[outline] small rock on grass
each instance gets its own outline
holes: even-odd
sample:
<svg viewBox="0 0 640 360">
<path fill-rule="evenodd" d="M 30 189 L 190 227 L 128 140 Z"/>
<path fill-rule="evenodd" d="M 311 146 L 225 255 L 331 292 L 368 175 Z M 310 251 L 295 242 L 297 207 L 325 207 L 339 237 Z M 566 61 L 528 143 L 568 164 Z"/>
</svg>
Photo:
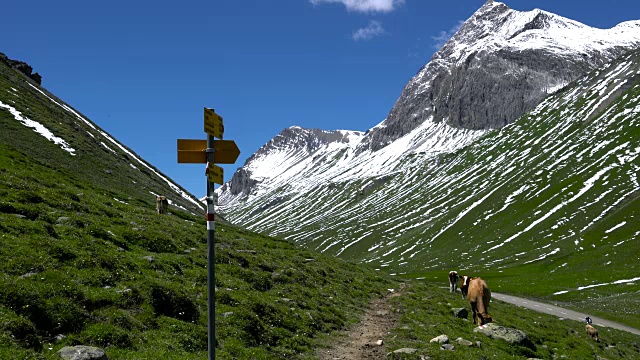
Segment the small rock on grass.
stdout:
<svg viewBox="0 0 640 360">
<path fill-rule="evenodd" d="M 108 360 L 104 350 L 99 348 L 88 346 L 78 345 L 80 346 L 70 346 L 64 347 L 60 350 L 58 352 L 60 359 L 67 360 Z"/>
<path fill-rule="evenodd" d="M 387 357 L 392 356 L 395 354 L 412 354 L 416 352 L 417 350 L 418 349 L 410 348 L 401 348 L 387 354 Z"/>
<path fill-rule="evenodd" d="M 456 341 L 459 345 L 464 346 L 470 347 L 474 345 L 473 342 L 469 341 L 460 337 L 456 339 Z"/>
<path fill-rule="evenodd" d="M 458 318 L 467 319 L 468 317 L 468 310 L 465 308 L 453 308 L 451 309 L 454 316 L 454 317 Z"/>
<path fill-rule="evenodd" d="M 430 343 L 432 343 L 436 342 L 441 344 L 445 344 L 449 342 L 449 340 L 448 336 L 444 334 L 430 340 Z"/>
</svg>

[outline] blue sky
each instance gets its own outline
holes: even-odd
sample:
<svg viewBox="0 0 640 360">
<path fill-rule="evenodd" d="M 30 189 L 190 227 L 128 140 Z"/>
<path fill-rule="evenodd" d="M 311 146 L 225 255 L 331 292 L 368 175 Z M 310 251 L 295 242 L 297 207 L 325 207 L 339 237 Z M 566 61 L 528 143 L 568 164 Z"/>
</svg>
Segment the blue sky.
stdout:
<svg viewBox="0 0 640 360">
<path fill-rule="evenodd" d="M 236 164 L 225 166 L 225 181 L 229 179 L 251 154 L 285 128 L 292 125 L 329 130 L 342 129 L 366 131 L 384 119 L 409 79 L 425 64 L 440 45 L 461 22 L 469 18 L 486 1 L 480 0 L 446 1 L 407 0 L 235 0 L 131 1 L 113 0 L 101 2 L 61 1 L 12 1 L 3 5 L 1 52 L 14 59 L 26 61 L 43 76 L 43 86 L 78 110 L 195 195 L 203 196 L 206 191 L 204 165 L 176 164 L 176 138 L 204 139 L 202 108 L 211 107 L 224 117 L 226 139 L 235 140 L 242 153 Z M 609 28 L 623 21 L 640 19 L 640 0 L 581 1 L 567 0 L 515 0 L 504 2 L 515 10 L 543 9 L 600 28 Z"/>
</svg>

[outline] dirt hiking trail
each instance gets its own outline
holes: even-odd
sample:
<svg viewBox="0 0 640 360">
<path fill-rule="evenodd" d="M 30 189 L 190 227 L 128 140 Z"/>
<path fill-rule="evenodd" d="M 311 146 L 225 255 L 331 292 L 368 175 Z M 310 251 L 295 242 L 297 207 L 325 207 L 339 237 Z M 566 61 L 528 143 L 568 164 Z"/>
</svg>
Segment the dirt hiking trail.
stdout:
<svg viewBox="0 0 640 360">
<path fill-rule="evenodd" d="M 394 297 L 401 296 L 408 286 L 402 283 L 400 288 L 390 292 L 382 298 L 372 300 L 361 320 L 353 329 L 345 333 L 345 337 L 340 337 L 336 343 L 331 347 L 318 350 L 317 355 L 319 360 L 361 360 L 384 359 L 386 355 L 386 348 L 385 343 L 390 330 L 394 328 L 399 315 L 391 306 L 389 300 Z M 381 339 L 383 344 L 378 344 Z"/>
</svg>

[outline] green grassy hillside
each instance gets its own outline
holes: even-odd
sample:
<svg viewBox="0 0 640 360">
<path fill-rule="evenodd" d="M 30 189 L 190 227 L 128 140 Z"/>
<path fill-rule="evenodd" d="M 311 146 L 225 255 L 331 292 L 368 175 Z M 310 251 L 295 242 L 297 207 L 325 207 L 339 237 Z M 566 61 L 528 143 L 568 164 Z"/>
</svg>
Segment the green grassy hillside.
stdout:
<svg viewBox="0 0 640 360">
<path fill-rule="evenodd" d="M 261 188 L 259 193 L 236 198 L 225 209 L 230 220 L 256 231 L 281 236 L 321 252 L 370 265 L 407 278 L 432 277 L 449 270 L 490 277 L 499 291 L 526 295 L 572 306 L 635 326 L 640 326 L 640 221 L 640 178 L 640 53 L 631 53 L 559 90 L 512 124 L 491 132 L 462 149 L 437 155 L 414 153 L 389 166 L 385 177 L 346 179 L 299 188 L 293 182 L 275 189 Z"/>
<path fill-rule="evenodd" d="M 156 168 L 139 157 L 131 150 L 113 138 L 98 126 L 43 88 L 34 84 L 22 74 L 0 60 L 0 144 L 10 145 L 11 149 L 19 153 L 28 155 L 28 161 L 32 161 L 68 175 L 73 174 L 79 178 L 113 192 L 114 197 L 121 200 L 131 197 L 148 201 L 155 201 L 155 194 L 167 196 L 172 206 L 194 213 L 203 213 L 203 207 L 195 197 L 169 179 Z M 47 131 L 58 140 L 52 141 L 39 134 Z M 31 177 L 44 178 L 45 174 L 40 174 L 34 170 L 30 173 Z M 58 141 L 64 141 L 69 151 Z"/>
<path fill-rule="evenodd" d="M 105 348 L 112 359 L 205 359 L 207 345 L 206 308 L 206 228 L 203 218 L 175 209 L 168 215 L 157 215 L 152 202 L 108 190 L 72 173 L 51 168 L 5 144 L 0 146 L 0 359 L 54 358 L 55 351 L 65 345 L 89 344 Z M 303 250 L 285 241 L 269 238 L 219 224 L 216 242 L 216 292 L 219 358 L 289 358 L 295 354 L 309 352 L 315 337 L 343 327 L 356 320 L 362 305 L 392 283 L 369 270 L 335 259 Z"/>
</svg>

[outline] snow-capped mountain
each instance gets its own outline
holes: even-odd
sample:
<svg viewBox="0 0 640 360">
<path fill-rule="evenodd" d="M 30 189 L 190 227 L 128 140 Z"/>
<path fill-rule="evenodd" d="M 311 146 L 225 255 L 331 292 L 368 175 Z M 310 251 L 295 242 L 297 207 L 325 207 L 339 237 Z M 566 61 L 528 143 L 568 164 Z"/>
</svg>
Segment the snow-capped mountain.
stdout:
<svg viewBox="0 0 640 360">
<path fill-rule="evenodd" d="M 540 102 L 547 94 L 560 88 L 587 72 L 603 65 L 623 54 L 626 50 L 640 47 L 640 21 L 629 21 L 610 29 L 596 29 L 566 18 L 537 9 L 526 12 L 514 11 L 501 2 L 489 1 L 463 24 L 458 31 L 407 84 L 396 104 L 382 124 L 372 129 L 360 146 L 362 150 L 369 149 L 375 151 L 412 132 L 425 121 L 444 122 L 456 128 L 481 130 L 499 128 L 513 121 Z"/>
<path fill-rule="evenodd" d="M 274 189 L 256 187 L 259 191 L 240 200 L 240 196 L 233 199 L 236 206 L 223 207 L 228 218 L 251 229 L 299 241 L 313 249 L 388 269 L 393 273 L 417 272 L 447 268 L 465 269 L 476 272 L 525 266 L 541 267 L 559 282 L 553 287 L 559 295 L 568 292 L 559 283 L 589 286 L 587 279 L 564 279 L 562 274 L 573 274 L 585 267 L 602 274 L 607 283 L 616 284 L 637 280 L 637 242 L 640 235 L 640 208 L 640 51 L 636 51 L 571 83 L 561 91 L 551 95 L 515 122 L 501 129 L 491 130 L 463 148 L 434 156 L 425 152 L 400 157 L 387 173 L 373 171 L 382 164 L 370 164 L 371 174 L 350 174 L 338 165 L 319 170 L 335 174 L 336 180 L 314 183 L 315 176 L 305 182 L 278 183 Z M 314 157 L 327 154 L 325 143 L 319 150 L 295 163 L 297 173 L 311 174 Z M 331 157 L 337 165 L 343 157 L 340 152 L 332 152 Z"/>
<path fill-rule="evenodd" d="M 251 207 L 253 202 L 280 187 L 289 189 L 277 199 L 307 191 L 310 187 L 329 182 L 360 181 L 377 176 L 389 176 L 400 170 L 398 166 L 409 157 L 419 154 L 435 160 L 434 156 L 464 147 L 493 129 L 499 128 L 513 121 L 535 106 L 548 95 L 588 72 L 605 64 L 631 49 L 640 48 L 640 21 L 629 21 L 610 29 L 597 29 L 538 9 L 526 12 L 514 11 L 501 2 L 487 1 L 408 83 L 386 119 L 365 133 L 350 131 L 331 132 L 294 127 L 287 129 L 257 151 L 220 191 L 222 211 L 232 212 L 237 208 Z"/>
</svg>

